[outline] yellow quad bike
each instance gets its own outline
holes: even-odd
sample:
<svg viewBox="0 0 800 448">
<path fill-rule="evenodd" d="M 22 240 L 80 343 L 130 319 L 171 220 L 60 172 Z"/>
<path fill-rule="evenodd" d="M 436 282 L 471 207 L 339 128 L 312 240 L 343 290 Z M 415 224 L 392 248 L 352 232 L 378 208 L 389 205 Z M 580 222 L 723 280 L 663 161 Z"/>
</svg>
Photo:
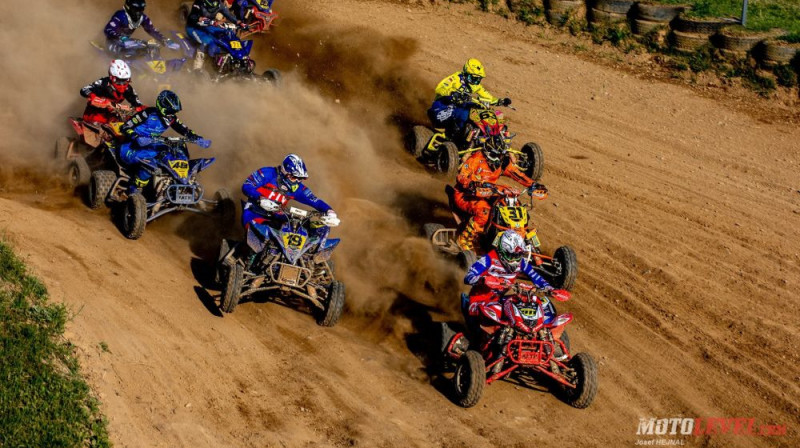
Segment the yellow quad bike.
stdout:
<svg viewBox="0 0 800 448">
<path fill-rule="evenodd" d="M 485 254 L 497 245 L 500 235 L 507 230 L 514 230 L 524 237 L 527 244 L 527 253 L 526 258 L 545 278 L 554 288 L 570 290 L 574 285 L 578 272 L 577 258 L 574 250 L 566 245 L 557 248 L 553 255 L 547 255 L 542 250 L 537 230 L 529 220 L 529 211 L 532 207 L 534 198 L 541 200 L 547 198 L 547 190 L 543 187 L 530 193 L 530 201 L 526 204 L 522 201 L 520 193 L 512 189 L 499 190 L 497 195 L 490 200 L 492 207 L 487 228 L 483 234 L 479 236 L 476 251 Z M 437 223 L 426 223 L 423 227 L 426 236 L 437 250 L 457 257 L 462 268 L 468 268 L 477 260 L 478 254 L 473 251 L 464 251 L 456 243 L 456 238 L 470 216 L 455 206 L 453 186 L 446 186 L 446 191 L 456 224 L 456 228 L 449 228 Z"/>
<path fill-rule="evenodd" d="M 487 102 L 478 103 L 472 102 L 469 118 L 461 137 L 447 135 L 444 129 L 432 130 L 424 126 L 417 126 L 413 128 L 412 148 L 414 156 L 432 166 L 435 170 L 452 176 L 456 174 L 462 161 L 473 152 L 481 150 L 488 140 L 501 139 L 513 161 L 527 176 L 536 181 L 540 179 L 543 173 L 544 165 L 543 151 L 539 145 L 533 142 L 525 143 L 520 150 L 512 148 L 512 140 L 515 135 L 508 131 L 504 115 L 501 111 L 492 109 Z"/>
</svg>

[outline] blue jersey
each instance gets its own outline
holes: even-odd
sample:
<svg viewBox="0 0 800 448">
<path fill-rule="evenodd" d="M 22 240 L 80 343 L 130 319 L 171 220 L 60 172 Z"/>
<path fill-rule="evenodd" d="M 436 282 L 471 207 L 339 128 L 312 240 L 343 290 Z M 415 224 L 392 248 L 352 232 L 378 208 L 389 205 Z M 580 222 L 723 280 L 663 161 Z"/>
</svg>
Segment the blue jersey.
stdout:
<svg viewBox="0 0 800 448">
<path fill-rule="evenodd" d="M 521 262 L 518 269 L 514 272 L 509 272 L 501 262 L 496 251 L 494 249 L 476 261 L 470 268 L 464 279 L 464 284 L 475 285 L 481 277 L 485 275 L 501 278 L 505 278 L 512 281 L 516 279 L 517 275 L 521 272 L 528 276 L 535 285 L 539 288 L 545 288 L 550 286 L 546 280 L 534 270 L 533 266 L 525 260 Z"/>
<path fill-rule="evenodd" d="M 140 137 L 154 137 L 159 136 L 171 128 L 183 136 L 192 137 L 197 135 L 175 117 L 169 118 L 162 117 L 154 106 L 139 112 L 124 124 L 121 128 L 125 135 L 131 138 Z"/>
<path fill-rule="evenodd" d="M 105 34 L 107 39 L 116 41 L 123 37 L 130 37 L 140 25 L 147 33 L 160 42 L 164 42 L 165 38 L 155 27 L 147 15 L 143 14 L 138 22 L 131 22 L 129 17 L 125 10 L 118 10 L 112 17 L 104 29 Z"/>
<path fill-rule="evenodd" d="M 250 175 L 242 186 L 243 193 L 249 198 L 252 203 L 257 204 L 262 197 L 284 205 L 290 200 L 294 200 L 300 203 L 314 208 L 319 211 L 324 213 L 332 209 L 329 205 L 315 196 L 309 188 L 298 182 L 293 189 L 283 184 L 279 179 L 280 173 L 278 168 L 272 167 L 263 167 Z"/>
</svg>

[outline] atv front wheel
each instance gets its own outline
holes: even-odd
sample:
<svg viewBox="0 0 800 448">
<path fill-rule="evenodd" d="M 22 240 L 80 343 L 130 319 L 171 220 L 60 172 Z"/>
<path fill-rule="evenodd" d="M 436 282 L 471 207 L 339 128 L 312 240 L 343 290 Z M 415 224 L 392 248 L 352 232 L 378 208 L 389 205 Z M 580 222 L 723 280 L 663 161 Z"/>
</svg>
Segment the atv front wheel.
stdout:
<svg viewBox="0 0 800 448">
<path fill-rule="evenodd" d="M 560 246 L 555 252 L 553 256 L 553 260 L 559 263 L 560 269 L 557 274 L 553 279 L 553 286 L 560 289 L 571 290 L 575 283 L 578 273 L 578 265 L 576 253 L 570 246 Z"/>
<path fill-rule="evenodd" d="M 424 153 L 430 141 L 433 136 L 433 132 L 425 126 L 414 126 L 413 131 L 412 154 L 417 158 L 421 157 Z"/>
<path fill-rule="evenodd" d="M 88 204 L 91 209 L 98 209 L 106 205 L 106 201 L 116 179 L 116 175 L 113 171 L 101 170 L 92 173 L 88 187 Z"/>
<path fill-rule="evenodd" d="M 236 261 L 229 269 L 226 285 L 222 292 L 222 297 L 221 308 L 224 313 L 232 313 L 239 302 L 244 276 L 244 267 Z"/>
<path fill-rule="evenodd" d="M 81 156 L 77 156 L 69 162 L 67 170 L 67 179 L 71 188 L 74 189 L 88 185 L 91 175 L 91 171 L 84 157 Z"/>
<path fill-rule="evenodd" d="M 139 192 L 129 196 L 123 206 L 122 227 L 123 233 L 126 238 L 135 240 L 141 237 L 145 231 L 147 214 L 147 207 L 145 199 Z"/>
<path fill-rule="evenodd" d="M 423 230 L 428 240 L 435 245 L 436 245 L 433 239 L 435 233 L 440 230 L 446 228 L 442 224 L 434 223 L 425 223 L 423 226 Z"/>
<path fill-rule="evenodd" d="M 215 266 L 215 271 L 214 284 L 217 286 L 222 286 L 221 282 L 224 274 L 225 274 L 225 267 L 223 264 L 223 258 L 227 255 L 230 250 L 230 246 L 228 240 L 223 238 L 220 244 L 219 254 Z"/>
<path fill-rule="evenodd" d="M 486 382 L 486 370 L 485 363 L 480 353 L 473 350 L 469 350 L 460 359 L 456 368 L 455 375 L 453 379 L 455 396 L 457 404 L 463 407 L 468 408 L 477 404 L 482 394 L 482 391 Z"/>
<path fill-rule="evenodd" d="M 264 72 L 262 76 L 264 80 L 275 86 L 280 86 L 282 79 L 282 75 L 280 71 L 276 69 L 272 68 L 273 69 L 268 69 Z"/>
<path fill-rule="evenodd" d="M 579 409 L 583 409 L 589 406 L 592 402 L 597 392 L 598 387 L 597 376 L 597 367 L 592 357 L 587 353 L 578 353 L 567 363 L 568 367 L 574 370 L 573 384 L 577 387 L 571 388 L 561 385 L 561 391 L 562 399 L 568 404 Z"/>
<path fill-rule="evenodd" d="M 452 142 L 445 142 L 440 145 L 437 156 L 436 167 L 437 171 L 441 173 L 445 173 L 449 176 L 455 176 L 458 170 L 460 162 L 457 146 Z"/>
<path fill-rule="evenodd" d="M 324 310 L 319 316 L 317 320 L 318 325 L 328 327 L 334 326 L 338 321 L 342 313 L 345 301 L 345 285 L 340 281 L 333 281 L 329 287 L 328 296 Z"/>
<path fill-rule="evenodd" d="M 544 167 L 544 159 L 543 152 L 540 146 L 533 142 L 527 142 L 522 148 L 520 158 L 517 163 L 518 165 L 528 177 L 535 181 L 540 180 L 542 176 Z"/>
<path fill-rule="evenodd" d="M 192 2 L 182 2 L 179 7 L 178 12 L 178 21 L 181 25 L 185 26 L 187 22 L 189 15 L 193 5 Z"/>
</svg>

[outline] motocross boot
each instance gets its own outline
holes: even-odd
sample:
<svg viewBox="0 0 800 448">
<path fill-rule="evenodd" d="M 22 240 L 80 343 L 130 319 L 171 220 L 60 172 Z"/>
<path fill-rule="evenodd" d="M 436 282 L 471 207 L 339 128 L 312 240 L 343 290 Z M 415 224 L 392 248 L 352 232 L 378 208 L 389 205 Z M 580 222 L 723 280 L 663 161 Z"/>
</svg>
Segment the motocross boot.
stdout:
<svg viewBox="0 0 800 448">
<path fill-rule="evenodd" d="M 139 176 L 135 177 L 133 182 L 129 184 L 127 191 L 128 196 L 132 196 L 134 194 L 139 193 L 143 189 L 149 184 L 149 179 L 145 180 L 140 179 Z"/>
<path fill-rule="evenodd" d="M 464 229 L 457 238 L 456 242 L 459 247 L 460 248 L 465 251 L 470 250 L 474 250 L 474 241 L 479 232 L 482 230 L 475 222 L 471 217 Z"/>
</svg>

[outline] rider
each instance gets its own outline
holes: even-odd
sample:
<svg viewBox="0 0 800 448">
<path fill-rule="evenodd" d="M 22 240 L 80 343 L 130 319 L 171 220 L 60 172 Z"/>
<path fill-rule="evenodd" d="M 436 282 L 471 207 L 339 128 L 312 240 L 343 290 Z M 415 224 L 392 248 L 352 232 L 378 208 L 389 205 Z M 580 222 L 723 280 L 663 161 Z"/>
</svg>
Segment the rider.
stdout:
<svg viewBox="0 0 800 448">
<path fill-rule="evenodd" d="M 125 100 L 138 111 L 142 110 L 144 107 L 134 89 L 130 84 L 131 72 L 129 66 L 123 60 L 112 60 L 108 72 L 109 76 L 101 78 L 93 83 L 82 88 L 80 92 L 81 96 L 89 100 L 83 115 L 83 122 L 106 124 L 112 121 L 122 121 L 115 113 L 115 106 Z"/>
<path fill-rule="evenodd" d="M 195 56 L 194 65 L 194 70 L 202 70 L 206 52 L 213 57 L 220 51 L 216 44 L 214 35 L 222 29 L 213 25 L 219 13 L 230 22 L 236 24 L 240 27 L 244 27 L 243 23 L 233 15 L 226 5 L 218 0 L 195 0 L 187 18 L 186 31 L 196 42 L 198 46 Z"/>
<path fill-rule="evenodd" d="M 460 167 L 455 187 L 454 200 L 457 207 L 471 216 L 456 241 L 459 247 L 464 250 L 473 250 L 474 240 L 484 229 L 488 222 L 491 209 L 490 198 L 510 192 L 515 190 L 506 186 L 496 184 L 500 176 L 507 176 L 518 182 L 532 192 L 545 187 L 530 178 L 514 164 L 510 160 L 501 135 L 496 138 L 489 139 L 483 149 L 472 154 Z"/>
<path fill-rule="evenodd" d="M 200 146 L 206 148 L 210 147 L 211 141 L 204 139 L 181 122 L 176 115 L 182 108 L 179 97 L 173 91 L 165 90 L 160 92 L 156 100 L 156 107 L 149 107 L 136 114 L 122 126 L 122 130 L 129 139 L 120 147 L 120 157 L 123 163 L 130 165 L 140 165 L 139 170 L 134 179 L 129 186 L 128 193 L 132 194 L 145 187 L 149 182 L 151 175 L 141 164 L 153 164 L 152 160 L 158 155 L 156 138 L 171 128 L 180 134 L 194 141 Z"/>
<path fill-rule="evenodd" d="M 111 18 L 103 30 L 107 40 L 107 47 L 112 53 L 120 55 L 124 54 L 126 49 L 141 42 L 129 38 L 140 26 L 149 34 L 159 42 L 172 49 L 177 49 L 177 44 L 168 39 L 162 34 L 158 30 L 153 24 L 150 19 L 144 12 L 146 5 L 146 0 L 125 0 L 123 9 L 116 11 Z"/>
<path fill-rule="evenodd" d="M 435 99 L 432 106 L 428 111 L 428 115 L 435 129 L 440 132 L 445 132 L 453 138 L 462 130 L 469 116 L 470 104 L 473 94 L 492 105 L 510 106 L 512 100 L 508 98 L 497 99 L 480 85 L 482 80 L 486 76 L 483 64 L 476 59 L 470 58 L 464 65 L 462 71 L 454 73 L 441 81 L 435 89 Z"/>
<path fill-rule="evenodd" d="M 308 178 L 306 166 L 302 159 L 296 154 L 289 154 L 284 159 L 281 165 L 277 167 L 264 167 L 254 172 L 247 178 L 242 187 L 242 191 L 247 196 L 248 202 L 243 206 L 242 223 L 246 230 L 251 223 L 263 223 L 273 218 L 284 219 L 280 208 L 291 200 L 295 200 L 300 203 L 314 208 L 320 212 L 324 213 L 322 220 L 323 226 L 334 226 L 339 224 L 339 220 L 335 211 L 326 203 L 314 195 L 309 188 L 304 185 L 301 181 Z"/>
<path fill-rule="evenodd" d="M 225 0 L 230 9 L 239 20 L 244 21 L 248 18 L 247 16 L 251 7 L 255 7 L 260 11 L 264 13 L 270 13 L 272 4 L 274 0 Z M 265 3 L 265 7 L 261 5 Z"/>
<path fill-rule="evenodd" d="M 519 274 L 523 273 L 530 279 L 537 288 L 550 292 L 554 289 L 543 277 L 536 272 L 531 264 L 523 258 L 526 252 L 525 242 L 519 234 L 512 230 L 506 230 L 501 236 L 496 248 L 492 250 L 474 263 L 469 269 L 464 279 L 464 283 L 473 286 L 468 294 L 462 294 L 462 301 L 461 308 L 466 320 L 468 332 L 475 336 L 480 335 L 479 318 L 481 314 L 481 305 L 500 300 L 511 287 Z M 461 333 L 457 333 L 450 341 L 447 350 L 452 353 L 463 353 L 469 345 L 468 339 Z M 519 314 L 505 308 L 510 308 L 511 304 L 507 302 L 504 306 L 504 315 L 512 320 L 512 325 L 519 330 L 526 332 L 530 331 Z"/>
</svg>

